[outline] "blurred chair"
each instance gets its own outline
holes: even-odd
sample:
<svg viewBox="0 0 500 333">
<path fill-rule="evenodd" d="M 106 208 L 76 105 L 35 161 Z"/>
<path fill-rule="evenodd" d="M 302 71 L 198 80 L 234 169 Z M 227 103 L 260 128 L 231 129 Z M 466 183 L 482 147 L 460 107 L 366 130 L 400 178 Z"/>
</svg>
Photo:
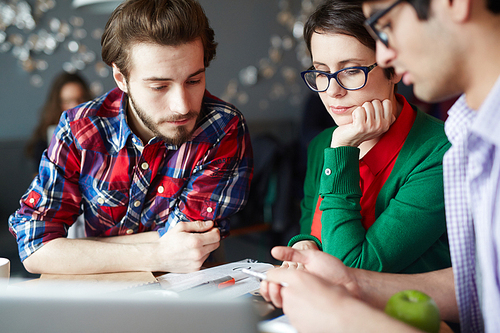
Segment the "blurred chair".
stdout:
<svg viewBox="0 0 500 333">
<path fill-rule="evenodd" d="M 299 213 L 296 195 L 293 189 L 294 167 L 296 163 L 294 149 L 295 143 L 289 145 L 280 143 L 276 138 L 268 134 L 263 134 L 252 137 L 252 145 L 254 153 L 254 174 L 247 203 L 241 211 L 231 218 L 231 236 L 239 236 L 259 232 L 270 232 L 273 245 L 282 245 L 287 243 L 289 238 L 298 232 Z"/>
</svg>

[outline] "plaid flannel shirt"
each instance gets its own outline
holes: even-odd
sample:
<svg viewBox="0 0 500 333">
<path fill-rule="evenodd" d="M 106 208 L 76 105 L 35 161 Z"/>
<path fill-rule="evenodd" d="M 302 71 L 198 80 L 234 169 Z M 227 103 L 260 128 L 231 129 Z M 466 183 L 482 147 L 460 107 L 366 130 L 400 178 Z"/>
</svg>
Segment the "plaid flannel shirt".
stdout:
<svg viewBox="0 0 500 333">
<path fill-rule="evenodd" d="M 223 234 L 229 230 L 228 218 L 243 207 L 247 198 L 253 170 L 252 150 L 247 126 L 242 114 L 233 106 L 220 100 L 206 92 L 203 101 L 202 114 L 191 140 L 179 146 L 168 145 L 156 137 L 143 146 L 140 140 L 130 129 L 126 120 L 126 105 L 127 95 L 116 88 L 101 97 L 64 112 L 49 147 L 42 157 L 38 174 L 20 201 L 21 206 L 9 219 L 9 229 L 17 240 L 21 261 L 54 238 L 66 237 L 68 229 L 80 214 L 84 213 L 86 236 L 115 236 L 157 230 L 161 236 L 180 221 L 215 220 Z"/>
</svg>

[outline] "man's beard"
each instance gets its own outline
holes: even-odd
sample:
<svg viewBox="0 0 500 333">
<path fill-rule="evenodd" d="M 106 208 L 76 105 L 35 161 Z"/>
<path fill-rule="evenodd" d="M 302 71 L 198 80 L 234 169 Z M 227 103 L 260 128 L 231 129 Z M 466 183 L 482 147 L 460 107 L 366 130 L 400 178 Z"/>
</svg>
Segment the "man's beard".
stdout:
<svg viewBox="0 0 500 333">
<path fill-rule="evenodd" d="M 185 126 L 176 126 L 171 130 L 172 134 L 165 134 L 160 132 L 157 125 L 135 101 L 131 93 L 130 88 L 128 88 L 128 94 L 131 105 L 137 116 L 148 129 L 157 137 L 164 141 L 165 143 L 178 146 L 188 141 L 191 137 L 197 125 L 195 125 L 191 131 L 188 131 Z M 202 113 L 191 110 L 189 112 L 183 115 L 176 115 L 165 117 L 160 119 L 159 123 L 178 121 L 195 118 L 197 123 Z"/>
</svg>

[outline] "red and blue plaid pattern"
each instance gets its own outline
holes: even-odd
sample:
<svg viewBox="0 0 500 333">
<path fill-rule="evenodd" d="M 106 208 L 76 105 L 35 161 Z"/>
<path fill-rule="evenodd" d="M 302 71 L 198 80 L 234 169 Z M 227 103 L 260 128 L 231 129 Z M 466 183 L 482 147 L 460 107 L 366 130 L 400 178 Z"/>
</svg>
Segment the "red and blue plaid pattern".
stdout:
<svg viewBox="0 0 500 333">
<path fill-rule="evenodd" d="M 223 234 L 229 230 L 229 217 L 241 209 L 246 202 L 253 171 L 252 151 L 248 129 L 242 114 L 233 106 L 220 100 L 206 92 L 203 102 L 202 114 L 191 140 L 179 146 L 168 145 L 156 137 L 143 147 L 138 137 L 132 133 L 126 121 L 125 102 L 128 96 L 116 88 L 99 98 L 64 112 L 48 149 L 42 157 L 38 174 L 20 201 L 21 206 L 9 219 L 9 228 L 17 239 L 21 261 L 46 243 L 56 238 L 66 236 L 68 228 L 82 212 L 85 218 L 86 236 L 111 236 L 157 230 L 161 236 L 180 221 L 215 220 Z"/>
</svg>

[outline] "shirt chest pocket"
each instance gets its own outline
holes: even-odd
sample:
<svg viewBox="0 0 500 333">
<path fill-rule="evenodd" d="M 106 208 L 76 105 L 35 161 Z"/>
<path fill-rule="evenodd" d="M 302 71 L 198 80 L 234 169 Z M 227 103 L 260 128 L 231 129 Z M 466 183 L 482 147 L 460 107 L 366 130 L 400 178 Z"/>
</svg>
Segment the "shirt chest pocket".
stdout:
<svg viewBox="0 0 500 333">
<path fill-rule="evenodd" d="M 156 192 L 156 196 L 163 198 L 174 199 L 180 196 L 183 190 L 187 185 L 189 178 L 176 178 L 164 176 L 155 184 Z"/>
<path fill-rule="evenodd" d="M 189 178 L 176 178 L 164 176 L 159 179 L 159 181 L 154 185 L 155 205 L 155 209 L 157 212 L 165 212 L 165 210 L 169 211 L 176 204 L 180 198 L 182 192 L 187 185 Z"/>
<path fill-rule="evenodd" d="M 92 213 L 92 215 L 98 218 L 100 222 L 110 226 L 118 223 L 126 215 L 129 200 L 128 195 L 128 189 L 116 190 L 112 190 L 96 187 L 87 187 L 84 197 Z"/>
<path fill-rule="evenodd" d="M 168 218 L 168 214 L 177 207 L 181 221 L 210 220 L 215 218 L 217 210 L 217 203 L 210 200 L 210 193 L 208 189 L 204 193 L 202 188 L 192 188 L 190 178 L 174 178 L 164 176 L 158 183 L 156 189 L 157 194 L 155 200 L 155 212 L 160 218 Z"/>
</svg>

